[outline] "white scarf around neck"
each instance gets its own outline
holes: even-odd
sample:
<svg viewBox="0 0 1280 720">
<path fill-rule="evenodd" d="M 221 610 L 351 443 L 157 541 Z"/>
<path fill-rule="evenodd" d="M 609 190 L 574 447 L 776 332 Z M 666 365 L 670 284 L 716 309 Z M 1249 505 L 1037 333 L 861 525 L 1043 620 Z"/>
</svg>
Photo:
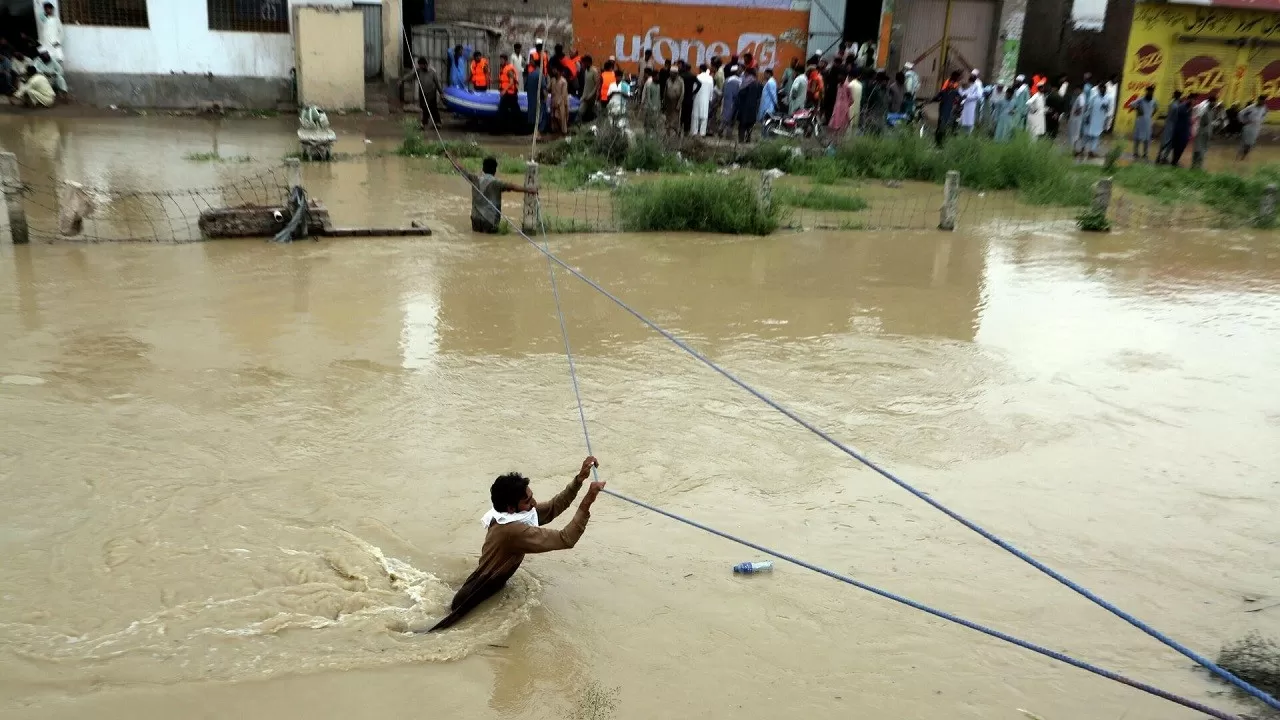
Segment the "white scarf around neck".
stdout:
<svg viewBox="0 0 1280 720">
<path fill-rule="evenodd" d="M 496 509 L 491 508 L 484 515 L 481 521 L 483 527 L 487 530 L 495 520 L 498 524 L 523 523 L 533 527 L 539 527 L 539 521 L 537 508 L 535 507 L 525 512 L 509 513 L 497 511 Z"/>
</svg>

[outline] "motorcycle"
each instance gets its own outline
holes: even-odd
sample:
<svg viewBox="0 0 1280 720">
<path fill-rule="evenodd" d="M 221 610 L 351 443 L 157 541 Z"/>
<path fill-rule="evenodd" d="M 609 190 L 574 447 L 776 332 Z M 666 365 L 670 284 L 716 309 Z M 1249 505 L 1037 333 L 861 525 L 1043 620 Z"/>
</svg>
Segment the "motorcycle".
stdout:
<svg viewBox="0 0 1280 720">
<path fill-rule="evenodd" d="M 784 116 L 777 114 L 770 114 L 763 120 L 762 131 L 765 137 L 810 138 L 818 136 L 821 130 L 821 123 L 816 110 L 804 108 Z"/>
</svg>

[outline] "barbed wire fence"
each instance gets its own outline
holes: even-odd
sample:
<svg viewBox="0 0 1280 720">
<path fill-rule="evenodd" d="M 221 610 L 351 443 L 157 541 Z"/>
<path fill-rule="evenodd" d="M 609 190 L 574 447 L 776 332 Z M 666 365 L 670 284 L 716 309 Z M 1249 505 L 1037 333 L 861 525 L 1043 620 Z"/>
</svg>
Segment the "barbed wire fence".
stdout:
<svg viewBox="0 0 1280 720">
<path fill-rule="evenodd" d="M 200 227 L 201 214 L 209 210 L 250 206 L 284 206 L 290 190 L 290 169 L 283 164 L 258 170 L 213 186 L 170 189 L 123 188 L 88 185 L 51 176 L 34 167 L 18 162 L 19 183 L 3 178 L 7 190 L 17 186 L 30 242 L 70 241 L 75 242 L 138 242 L 177 243 L 204 240 Z M 7 211 L 0 218 L 0 234 L 8 235 L 13 226 Z"/>
<path fill-rule="evenodd" d="M 293 168 L 285 162 L 237 176 L 220 185 L 174 189 L 96 187 L 59 179 L 30 166 L 18 164 L 21 180 L 19 188 L 31 242 L 189 242 L 202 240 L 200 214 L 213 209 L 249 206 L 284 206 L 291 188 Z M 736 167 L 717 170 L 761 185 L 774 184 L 770 200 L 781 208 L 781 231 L 925 231 L 938 229 L 946 199 L 943 187 L 926 183 L 865 180 L 822 184 L 802 176 L 785 176 Z M 543 183 L 538 200 L 548 231 L 555 233 L 595 233 L 624 231 L 617 200 L 638 185 L 668 177 L 668 173 L 621 172 L 613 169 L 575 188 Z M 963 176 L 952 210 L 957 230 L 988 233 L 1073 232 L 1080 216 L 1091 208 L 1025 204 L 1012 192 L 987 192 L 963 187 Z M 1252 219 L 1226 215 L 1201 203 L 1169 204 L 1116 187 L 1101 209 L 1112 228 L 1120 230 L 1192 230 L 1249 226 Z M 815 191 L 828 202 L 835 197 L 845 209 L 804 206 L 804 198 Z M 1275 196 L 1260 208 L 1258 218 L 1274 212 Z M 0 236 L 9 236 L 4 214 L 0 214 Z M 847 209 L 856 198 L 858 209 Z"/>
</svg>

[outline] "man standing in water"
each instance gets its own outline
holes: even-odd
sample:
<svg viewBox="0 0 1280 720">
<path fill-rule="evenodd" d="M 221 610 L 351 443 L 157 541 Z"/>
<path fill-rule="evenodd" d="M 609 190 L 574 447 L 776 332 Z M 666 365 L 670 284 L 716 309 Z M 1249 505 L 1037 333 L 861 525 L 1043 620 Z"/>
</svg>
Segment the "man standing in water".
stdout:
<svg viewBox="0 0 1280 720">
<path fill-rule="evenodd" d="M 518 185 L 499 180 L 496 176 L 498 161 L 492 157 L 486 157 L 482 163 L 482 174 L 477 175 L 466 170 L 454 161 L 454 168 L 466 178 L 472 187 L 471 192 L 472 198 L 471 221 L 473 231 L 491 234 L 498 234 L 502 219 L 501 214 L 502 192 L 521 192 L 527 194 L 537 194 L 537 188 L 530 186 Z"/>
<path fill-rule="evenodd" d="M 521 565 L 525 555 L 572 548 L 581 537 L 589 520 L 591 507 L 605 483 L 600 481 L 592 482 L 571 521 L 560 531 L 544 527 L 567 509 L 598 462 L 594 457 L 587 457 L 583 462 L 579 473 L 563 490 L 548 502 L 537 503 L 529 486 L 529 479 L 515 472 L 498 477 L 490 487 L 492 507 L 480 520 L 486 532 L 478 567 L 467 579 L 451 601 L 451 613 L 435 624 L 428 633 L 450 627 L 481 603 L 499 591 Z"/>
</svg>

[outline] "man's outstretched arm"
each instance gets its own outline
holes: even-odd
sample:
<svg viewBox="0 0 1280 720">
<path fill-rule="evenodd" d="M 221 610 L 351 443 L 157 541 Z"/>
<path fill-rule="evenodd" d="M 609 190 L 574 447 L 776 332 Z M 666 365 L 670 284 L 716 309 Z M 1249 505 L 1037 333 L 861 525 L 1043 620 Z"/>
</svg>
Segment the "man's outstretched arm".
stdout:
<svg viewBox="0 0 1280 720">
<path fill-rule="evenodd" d="M 510 548 L 514 551 L 524 553 L 539 553 L 572 548 L 581 537 L 589 520 L 591 507 L 599 493 L 606 484 L 602 482 L 592 482 L 589 487 L 572 519 L 564 528 L 557 530 L 551 528 L 522 525 L 517 528 L 513 524 L 509 525 L 516 534 L 511 540 Z M 580 482 L 575 480 L 580 487 Z"/>
<path fill-rule="evenodd" d="M 593 457 L 588 457 L 583 461 L 580 471 L 563 490 L 547 502 L 539 503 L 537 506 L 539 525 L 545 526 L 565 511 L 580 491 L 582 484 L 590 475 L 592 467 L 598 467 L 598 461 Z"/>
</svg>

